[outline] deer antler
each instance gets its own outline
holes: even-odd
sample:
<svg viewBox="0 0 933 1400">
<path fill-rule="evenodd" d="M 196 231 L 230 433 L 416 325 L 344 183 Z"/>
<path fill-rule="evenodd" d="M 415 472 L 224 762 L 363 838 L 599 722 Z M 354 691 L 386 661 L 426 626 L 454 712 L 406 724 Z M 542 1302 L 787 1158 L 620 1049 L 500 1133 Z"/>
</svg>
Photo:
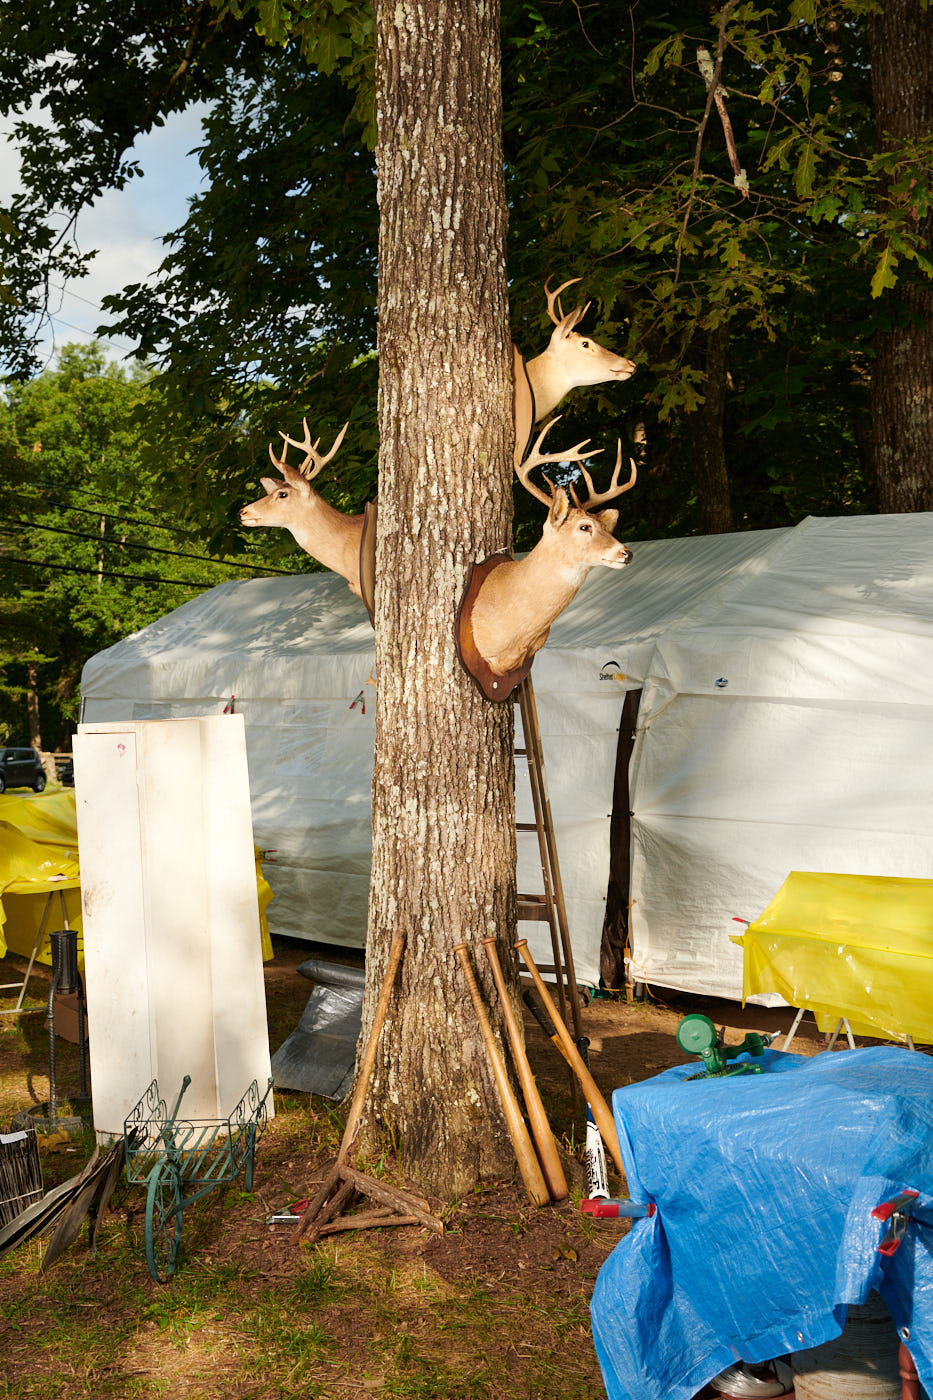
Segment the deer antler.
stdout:
<svg viewBox="0 0 933 1400">
<path fill-rule="evenodd" d="M 308 481 L 312 480 L 335 455 L 342 442 L 348 426 L 348 422 L 344 424 L 328 453 L 324 456 L 317 451 L 320 442 L 320 438 L 312 444 L 310 438 L 310 432 L 306 418 L 303 418 L 304 442 L 297 442 L 280 431 L 280 436 L 284 439 L 285 447 L 281 460 L 275 457 L 271 443 L 269 447 L 269 454 L 273 463 L 281 469 L 286 466 L 287 448 L 292 446 L 306 452 L 305 459 L 297 469 Z M 314 466 L 310 473 L 307 469 L 312 461 Z"/>
<path fill-rule="evenodd" d="M 529 480 L 530 472 L 536 467 L 547 463 L 571 461 L 580 463 L 583 471 L 582 462 L 604 450 L 599 447 L 585 454 L 581 451 L 591 439 L 584 440 L 569 449 L 564 449 L 545 455 L 541 450 L 545 436 L 559 419 L 560 415 L 549 421 L 541 431 L 523 463 L 515 468 L 517 476 L 527 491 L 550 509 L 555 493 L 555 487 L 548 481 L 550 494 L 546 495 L 543 490 Z"/>
<path fill-rule="evenodd" d="M 637 467 L 634 459 L 630 457 L 630 479 L 625 485 L 619 486 L 618 479 L 622 464 L 622 453 L 621 440 L 618 440 L 617 457 L 610 486 L 607 490 L 600 492 L 595 491 L 592 479 L 581 461 L 580 469 L 588 487 L 588 495 L 584 501 L 579 500 L 572 485 L 569 489 L 575 505 L 589 512 L 594 507 L 604 503 L 626 492 L 635 485 L 637 477 Z"/>
<path fill-rule="evenodd" d="M 543 286 L 547 300 L 548 315 L 555 325 L 560 325 L 565 319 L 559 298 L 562 291 L 580 281 L 579 277 L 568 280 L 553 292 L 549 290 L 550 275 Z M 568 319 L 565 329 L 568 333 L 581 321 L 590 304 L 588 301 L 583 307 L 578 306 L 568 315 Z M 557 312 L 555 315 L 555 302 L 557 307 Z"/>
</svg>

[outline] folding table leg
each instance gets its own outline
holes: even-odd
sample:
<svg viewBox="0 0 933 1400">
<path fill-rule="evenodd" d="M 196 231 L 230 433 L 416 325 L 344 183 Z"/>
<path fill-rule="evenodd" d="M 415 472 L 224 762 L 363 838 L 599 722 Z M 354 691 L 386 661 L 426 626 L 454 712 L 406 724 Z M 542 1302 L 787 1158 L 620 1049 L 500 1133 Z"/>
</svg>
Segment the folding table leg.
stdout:
<svg viewBox="0 0 933 1400">
<path fill-rule="evenodd" d="M 15 1007 L 0 1010 L 0 1015 L 18 1015 L 22 1010 L 28 984 L 37 955 L 41 945 L 52 902 L 56 891 L 50 891 L 48 895 L 23 982 L 19 984 L 13 983 L 3 985 L 0 990 L 19 988 L 19 995 Z M 67 917 L 65 913 L 64 895 L 62 891 L 57 891 L 61 899 L 62 915 L 67 929 Z"/>
<path fill-rule="evenodd" d="M 841 1030 L 844 1026 L 846 1032 L 849 1048 L 854 1049 L 856 1048 L 854 1037 L 847 1018 L 840 1018 L 832 1034 L 827 1046 L 827 1050 L 833 1050 Z"/>
<path fill-rule="evenodd" d="M 800 1008 L 797 1012 L 791 1027 L 786 1036 L 782 1046 L 782 1051 L 787 1051 L 795 1036 L 805 1014 L 805 1008 Z"/>
</svg>

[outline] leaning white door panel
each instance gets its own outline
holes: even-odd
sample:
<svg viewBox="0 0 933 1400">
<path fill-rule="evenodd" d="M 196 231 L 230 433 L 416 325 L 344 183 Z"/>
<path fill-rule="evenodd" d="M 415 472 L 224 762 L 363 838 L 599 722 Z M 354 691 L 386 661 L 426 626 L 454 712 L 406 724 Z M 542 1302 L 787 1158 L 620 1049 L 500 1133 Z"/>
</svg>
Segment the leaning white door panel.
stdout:
<svg viewBox="0 0 933 1400">
<path fill-rule="evenodd" d="M 94 1125 L 101 1137 L 120 1133 L 125 1115 L 155 1077 L 170 1110 L 185 1074 L 192 1076 L 182 1112 L 189 1117 L 226 1118 L 254 1077 L 264 1091 L 270 1062 L 261 958 L 259 920 L 242 716 L 80 725 L 74 744 Z"/>
</svg>

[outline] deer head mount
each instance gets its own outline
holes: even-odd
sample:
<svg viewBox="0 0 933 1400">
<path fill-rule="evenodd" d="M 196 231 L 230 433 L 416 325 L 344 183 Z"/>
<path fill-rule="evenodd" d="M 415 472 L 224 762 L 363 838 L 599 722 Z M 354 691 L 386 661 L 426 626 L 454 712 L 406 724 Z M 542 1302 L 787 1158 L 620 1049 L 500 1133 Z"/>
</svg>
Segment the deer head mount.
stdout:
<svg viewBox="0 0 933 1400">
<path fill-rule="evenodd" d="M 344 576 L 352 592 L 364 600 L 372 621 L 374 605 L 375 502 L 368 505 L 366 515 L 348 516 L 336 510 L 309 485 L 339 449 L 348 425 L 344 425 L 328 453 L 319 453 L 320 439 L 312 443 L 307 420 L 303 419 L 304 439 L 299 442 L 280 432 L 285 447 L 278 458 L 270 445 L 268 454 L 284 479 L 261 478 L 267 496 L 240 509 L 240 522 L 247 527 L 278 527 L 288 529 L 302 549 L 326 567 Z M 544 285 L 548 313 L 555 326 L 546 350 L 526 363 L 515 350 L 515 377 L 516 471 L 531 434 L 533 420 L 545 416 L 573 387 L 629 378 L 635 371 L 634 362 L 612 353 L 575 330 L 590 303 L 564 314 L 559 295 L 580 278 L 572 278 L 552 292 L 547 281 Z M 289 446 L 306 453 L 298 468 L 286 461 Z"/>
<path fill-rule="evenodd" d="M 559 294 L 582 279 L 572 278 L 553 291 L 549 290 L 550 277 L 544 285 L 548 314 L 554 326 L 548 346 L 541 354 L 527 361 L 526 366 L 534 398 L 534 418 L 536 423 L 546 418 L 569 391 L 573 388 L 613 381 L 623 382 L 631 377 L 637 368 L 634 362 L 603 347 L 590 337 L 577 332 L 576 327 L 583 319 L 590 303 L 578 307 L 564 314 Z"/>
<path fill-rule="evenodd" d="M 309 484 L 336 455 L 349 425 L 345 423 L 328 453 L 322 454 L 318 451 L 320 438 L 312 444 L 307 420 L 303 419 L 304 440 L 300 443 L 280 432 L 285 447 L 280 459 L 269 445 L 269 457 L 282 474 L 283 480 L 260 478 L 267 495 L 239 511 L 240 522 L 247 527 L 278 527 L 288 529 L 302 549 L 325 566 L 344 576 L 354 594 L 360 598 L 360 556 L 364 515 L 350 516 L 335 510 Z M 294 467 L 286 460 L 289 445 L 306 453 L 299 467 Z"/>
<path fill-rule="evenodd" d="M 631 459 L 629 481 L 619 484 L 623 462 L 620 442 L 609 488 L 598 493 L 584 463 L 603 449 L 584 452 L 588 439 L 567 450 L 543 453 L 544 439 L 558 419 L 552 419 L 540 432 L 528 456 L 515 470 L 523 486 L 549 509 L 540 541 L 528 555 L 517 561 L 503 552 L 477 565 L 468 581 L 458 615 L 456 636 L 461 659 L 489 699 L 504 700 L 527 673 L 535 655 L 546 642 L 553 621 L 571 601 L 594 566 L 623 569 L 632 557 L 630 550 L 613 537 L 619 511 L 593 509 L 633 488 L 638 470 Z M 530 480 L 531 472 L 541 465 L 567 461 L 578 462 L 589 495 L 581 502 L 573 486 L 567 489 L 547 483 L 547 492 Z"/>
</svg>

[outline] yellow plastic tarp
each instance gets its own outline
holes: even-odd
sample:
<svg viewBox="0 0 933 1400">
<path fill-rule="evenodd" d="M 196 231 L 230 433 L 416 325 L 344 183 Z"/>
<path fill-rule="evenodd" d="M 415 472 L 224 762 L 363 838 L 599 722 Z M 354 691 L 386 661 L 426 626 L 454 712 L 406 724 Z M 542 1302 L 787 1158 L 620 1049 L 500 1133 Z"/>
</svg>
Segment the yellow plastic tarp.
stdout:
<svg viewBox="0 0 933 1400">
<path fill-rule="evenodd" d="M 45 932 L 62 928 L 62 898 L 69 927 L 78 931 L 79 961 L 83 963 L 82 925 L 75 800 L 73 790 L 47 790 L 41 795 L 13 793 L 0 795 L 0 957 L 8 950 L 29 958 L 48 905 Z M 272 959 L 273 955 L 266 910 L 273 893 L 261 871 L 260 852 L 256 850 L 256 873 L 263 961 Z M 44 937 L 36 958 L 50 966 L 51 958 L 48 939 Z"/>
<path fill-rule="evenodd" d="M 73 789 L 47 789 L 40 795 L 22 792 L 4 793 L 0 798 L 0 820 L 13 826 L 32 841 L 66 848 L 77 859 L 78 848 L 75 798 Z"/>
<path fill-rule="evenodd" d="M 901 1040 L 908 1035 L 923 1043 L 933 1043 L 933 880 L 793 871 L 762 914 L 732 940 L 744 948 L 743 1000 L 756 993 L 777 992 L 792 1006 L 812 1011 L 821 1030 L 831 1030 L 843 1016 L 856 1034 Z"/>
</svg>

